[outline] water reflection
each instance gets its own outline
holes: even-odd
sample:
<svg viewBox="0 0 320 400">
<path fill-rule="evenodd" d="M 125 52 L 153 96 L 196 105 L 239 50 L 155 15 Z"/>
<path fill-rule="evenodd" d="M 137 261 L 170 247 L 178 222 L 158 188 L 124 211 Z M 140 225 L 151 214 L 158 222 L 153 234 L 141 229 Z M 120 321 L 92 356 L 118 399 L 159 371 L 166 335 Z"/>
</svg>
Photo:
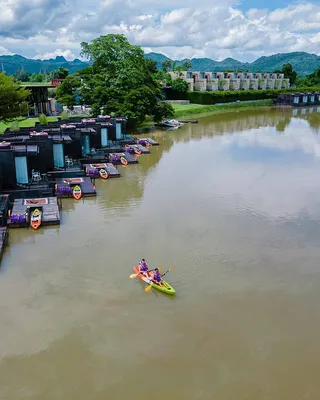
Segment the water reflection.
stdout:
<svg viewBox="0 0 320 400">
<path fill-rule="evenodd" d="M 320 320 L 318 311 L 320 278 L 318 245 L 320 237 L 319 137 L 316 132 L 319 127 L 315 106 L 313 112 L 293 114 L 290 108 L 244 111 L 203 118 L 196 124 L 187 124 L 178 131 L 152 132 L 161 145 L 150 149 L 152 154 L 140 157 L 138 166 L 120 167 L 122 178 L 96 182 L 98 197 L 77 202 L 69 198 L 63 201 L 62 226 L 32 231 L 27 229 L 11 230 L 10 244 L 2 263 L 0 279 L 0 398 L 11 400 L 73 398 L 82 399 L 129 398 L 134 400 L 144 398 L 146 393 L 187 400 L 217 398 L 221 400 L 271 398 L 276 400 L 306 398 L 311 386 L 316 399 L 320 391 L 316 375 L 320 332 Z M 177 291 L 177 297 L 172 299 L 157 292 L 146 295 L 142 282 L 129 279 L 132 265 L 144 256 L 152 266 L 177 266 L 167 277 Z M 153 371 L 143 385 L 136 385 L 141 379 L 141 371 Z M 167 384 L 155 394 L 154 387 L 159 379 Z M 148 338 L 148 347 L 142 337 Z"/>
</svg>

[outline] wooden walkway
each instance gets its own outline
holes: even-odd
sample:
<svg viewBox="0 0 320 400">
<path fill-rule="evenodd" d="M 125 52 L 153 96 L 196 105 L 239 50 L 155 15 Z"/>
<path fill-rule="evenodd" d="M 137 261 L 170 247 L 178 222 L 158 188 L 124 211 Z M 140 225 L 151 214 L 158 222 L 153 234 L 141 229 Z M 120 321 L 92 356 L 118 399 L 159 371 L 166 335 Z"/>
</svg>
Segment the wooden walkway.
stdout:
<svg viewBox="0 0 320 400">
<path fill-rule="evenodd" d="M 37 208 L 42 211 L 42 225 L 60 225 L 60 212 L 58 204 L 58 201 L 56 197 L 48 197 L 46 198 L 22 199 L 15 199 L 14 203 L 8 223 L 10 228 L 21 227 L 25 227 L 29 226 L 30 217 L 30 213 L 33 209 Z"/>
<path fill-rule="evenodd" d="M 0 227 L 0 262 L 1 262 L 5 248 L 6 245 L 8 245 L 9 233 L 8 228 L 6 227 Z"/>
<path fill-rule="evenodd" d="M 63 188 L 66 188 L 78 185 L 81 187 L 83 197 L 97 196 L 96 195 L 96 190 L 91 178 L 87 177 L 80 177 L 76 178 L 64 178 L 56 179 L 56 188 L 55 192 L 56 196 L 61 197 L 73 197 L 72 194 L 71 190 L 67 191 L 64 191 Z"/>
</svg>

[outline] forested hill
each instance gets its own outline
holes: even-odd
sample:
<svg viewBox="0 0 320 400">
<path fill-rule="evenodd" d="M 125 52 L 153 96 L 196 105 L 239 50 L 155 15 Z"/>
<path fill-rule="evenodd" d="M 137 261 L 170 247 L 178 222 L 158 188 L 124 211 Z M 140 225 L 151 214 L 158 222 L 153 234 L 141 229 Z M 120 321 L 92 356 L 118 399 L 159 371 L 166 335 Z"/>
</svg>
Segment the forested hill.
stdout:
<svg viewBox="0 0 320 400">
<path fill-rule="evenodd" d="M 290 63 L 300 76 L 304 76 L 313 72 L 316 68 L 320 66 L 320 57 L 314 54 L 302 52 L 294 52 L 290 53 L 281 53 L 270 56 L 261 57 L 251 63 L 244 63 L 231 58 L 228 58 L 222 61 L 215 61 L 209 58 L 197 58 L 180 60 L 176 60 L 177 66 L 185 61 L 191 61 L 192 65 L 192 70 L 203 71 L 243 70 L 258 72 L 272 72 L 275 70 L 281 70 L 283 64 Z M 57 70 L 61 67 L 68 68 L 71 74 L 88 66 L 89 64 L 78 59 L 71 61 L 67 61 L 63 56 L 58 56 L 54 59 L 44 60 L 39 60 L 29 59 L 19 55 L 14 55 L 10 56 L 0 56 L 0 71 L 5 70 L 7 74 L 12 75 L 17 71 L 22 69 L 26 72 L 31 73 L 47 73 L 53 70 Z M 145 56 L 156 61 L 159 69 L 161 67 L 161 63 L 166 60 L 171 60 L 167 57 L 158 53 L 149 53 Z"/>
<path fill-rule="evenodd" d="M 271 72 L 282 69 L 283 64 L 290 63 L 292 64 L 293 68 L 301 77 L 309 74 L 316 70 L 320 65 L 320 57 L 314 54 L 302 52 L 293 52 L 291 53 L 280 53 L 270 56 L 261 57 L 251 63 L 244 63 L 234 59 L 228 58 L 220 62 L 207 58 L 198 58 L 179 60 L 175 60 L 177 65 L 178 65 L 186 61 L 190 61 L 192 65 L 192 70 L 199 71 L 212 71 L 237 70 L 245 70 L 255 72 Z M 163 55 L 158 53 L 149 53 L 145 56 L 157 62 L 158 69 L 163 61 L 167 60 L 174 61 Z"/>
<path fill-rule="evenodd" d="M 24 72 L 33 73 L 47 73 L 54 70 L 58 70 L 60 67 L 67 68 L 71 74 L 88 66 L 89 64 L 82 61 L 78 59 L 71 61 L 67 61 L 63 56 L 58 56 L 54 59 L 45 60 L 41 60 L 29 59 L 19 55 L 7 55 L 5 56 L 0 56 L 0 71 L 4 70 L 9 75 L 14 75 L 18 71 L 24 70 Z"/>
</svg>

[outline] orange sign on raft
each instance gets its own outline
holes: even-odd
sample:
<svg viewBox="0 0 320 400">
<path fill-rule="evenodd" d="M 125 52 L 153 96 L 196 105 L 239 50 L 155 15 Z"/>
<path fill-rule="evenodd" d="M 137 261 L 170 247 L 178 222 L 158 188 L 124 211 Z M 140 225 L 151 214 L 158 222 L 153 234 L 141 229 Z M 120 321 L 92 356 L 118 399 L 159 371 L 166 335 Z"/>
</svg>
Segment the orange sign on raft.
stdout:
<svg viewBox="0 0 320 400">
<path fill-rule="evenodd" d="M 106 168 L 106 164 L 102 163 L 98 163 L 96 164 L 90 164 L 90 167 L 93 168 L 99 169 L 104 168 Z"/>
<path fill-rule="evenodd" d="M 24 201 L 24 205 L 28 206 L 37 205 L 44 205 L 48 204 L 48 199 L 46 198 L 38 198 L 34 199 L 27 199 Z"/>
<path fill-rule="evenodd" d="M 69 184 L 78 184 L 83 182 L 83 179 L 81 178 L 67 178 L 62 180 L 64 181 L 62 182 Z"/>
</svg>

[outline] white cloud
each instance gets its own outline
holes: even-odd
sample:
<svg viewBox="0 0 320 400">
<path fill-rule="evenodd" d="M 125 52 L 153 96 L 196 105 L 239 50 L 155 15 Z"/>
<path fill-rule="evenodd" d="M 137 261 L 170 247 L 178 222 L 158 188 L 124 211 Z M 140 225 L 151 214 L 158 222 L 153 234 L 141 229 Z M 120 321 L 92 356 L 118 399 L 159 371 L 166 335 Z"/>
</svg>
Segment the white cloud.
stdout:
<svg viewBox="0 0 320 400">
<path fill-rule="evenodd" d="M 0 47 L 0 55 L 11 55 L 14 53 L 12 53 L 7 49 L 1 46 Z"/>
<path fill-rule="evenodd" d="M 65 50 L 57 49 L 53 52 L 49 52 L 42 54 L 37 54 L 34 58 L 34 59 L 38 59 L 45 60 L 57 57 L 58 56 L 62 56 L 66 59 L 68 60 L 72 60 L 76 58 L 75 57 L 74 52 L 73 54 L 71 50 Z"/>
<path fill-rule="evenodd" d="M 151 1 L 141 0 L 94 0 L 89 3 L 83 0 L 78 0 L 74 3 L 68 3 L 63 0 L 13 0 L 9 2 L 0 0 L 3 4 L 0 20 L 0 34 L 1 44 L 11 52 L 31 57 L 37 56 L 48 57 L 56 55 L 58 51 L 67 58 L 79 55 L 81 41 L 89 41 L 102 34 L 115 33 L 124 33 L 131 42 L 156 52 L 164 52 L 168 57 L 177 58 L 207 57 L 219 60 L 229 56 L 244 61 L 250 61 L 262 55 L 268 55 L 285 51 L 305 51 L 319 53 L 320 5 L 312 2 L 292 5 L 272 11 L 265 9 L 251 9 L 243 13 L 232 0 L 217 0 L 213 5 L 211 0 L 199 0 L 196 4 L 190 0 L 185 0 L 182 5 L 180 0 L 155 0 Z M 37 17 L 37 23 L 29 16 L 32 11 Z"/>
</svg>

